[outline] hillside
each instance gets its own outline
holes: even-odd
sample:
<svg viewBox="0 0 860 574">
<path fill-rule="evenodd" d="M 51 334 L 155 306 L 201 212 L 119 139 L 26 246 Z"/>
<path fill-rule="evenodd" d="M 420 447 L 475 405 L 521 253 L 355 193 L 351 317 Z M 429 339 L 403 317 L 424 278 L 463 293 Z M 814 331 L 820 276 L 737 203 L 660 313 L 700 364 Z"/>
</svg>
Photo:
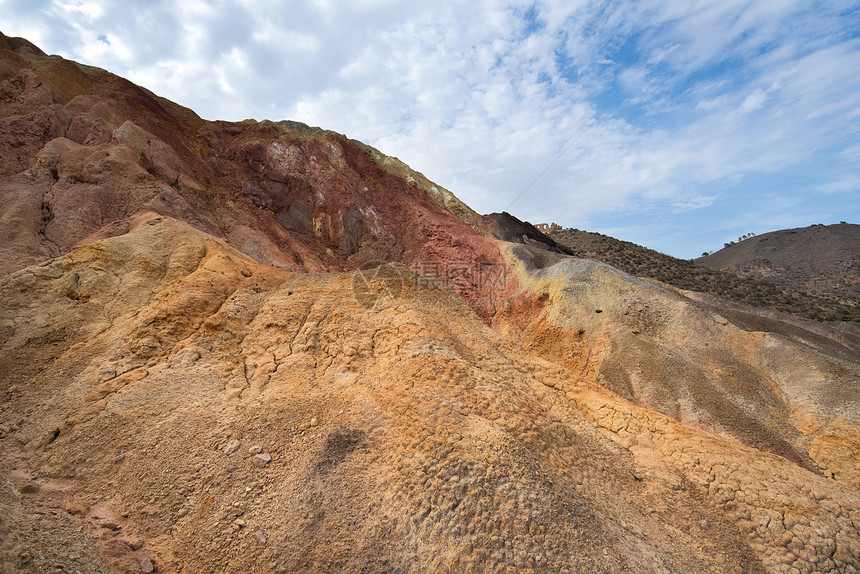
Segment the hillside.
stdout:
<svg viewBox="0 0 860 574">
<path fill-rule="evenodd" d="M 713 265 L 704 265 L 709 258 L 701 258 L 693 261 L 678 259 L 634 244 L 597 233 L 571 229 L 564 229 L 551 234 L 553 239 L 571 250 L 574 256 L 600 260 L 638 277 L 654 279 L 682 289 L 705 293 L 733 301 L 758 307 L 772 309 L 819 321 L 860 325 L 860 299 L 840 298 L 833 296 L 817 295 L 794 288 L 785 281 L 779 282 L 771 275 L 751 271 L 744 273 L 733 267 L 723 271 Z M 841 268 L 840 280 L 831 284 L 851 285 L 854 265 L 845 263 Z M 853 253 L 847 248 L 842 251 L 842 261 L 850 260 L 849 254 L 857 260 L 856 249 Z M 732 250 L 735 245 L 712 255 Z M 741 242 L 756 241 L 759 236 Z"/>
<path fill-rule="evenodd" d="M 125 233 L 137 213 L 153 212 L 181 219 L 270 265 L 295 270 L 354 269 L 369 260 L 419 261 L 431 255 L 424 250 L 439 250 L 461 241 L 479 261 L 487 253 L 474 229 L 481 229 L 481 218 L 443 188 L 432 183 L 397 160 L 339 134 L 293 122 L 209 122 L 110 73 L 44 54 L 27 42 L 0 37 L 0 45 L 17 46 L 18 50 L 4 50 L 0 94 L 0 218 L 4 240 L 0 247 L 0 272 L 6 273 L 66 252 L 78 243 Z"/>
<path fill-rule="evenodd" d="M 696 262 L 712 269 L 729 271 L 739 276 L 763 280 L 801 292 L 828 297 L 849 305 L 860 304 L 860 225 L 843 223 L 832 225 L 815 225 L 804 228 L 779 230 L 752 237 L 730 245 L 706 257 L 698 258 Z"/>
<path fill-rule="evenodd" d="M 44 54 L 25 40 L 0 37 L 0 254 L 0 572 L 140 573 L 709 572 L 858 572 L 860 551 L 860 338 L 825 325 L 638 278 L 604 263 L 572 257 L 512 215 L 481 218 L 452 194 L 392 157 L 335 133 L 292 122 L 210 122 L 109 73 Z"/>
</svg>

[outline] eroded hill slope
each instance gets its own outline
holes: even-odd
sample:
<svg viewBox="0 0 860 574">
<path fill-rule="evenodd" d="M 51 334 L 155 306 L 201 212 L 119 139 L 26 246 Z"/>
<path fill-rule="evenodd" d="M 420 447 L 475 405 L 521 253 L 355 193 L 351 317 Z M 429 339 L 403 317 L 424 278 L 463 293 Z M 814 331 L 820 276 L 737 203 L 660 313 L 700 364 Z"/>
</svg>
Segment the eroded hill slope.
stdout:
<svg viewBox="0 0 860 574">
<path fill-rule="evenodd" d="M 689 424 L 781 456 L 811 470 L 827 469 L 852 488 L 860 489 L 856 454 L 860 452 L 856 430 L 860 424 L 860 339 L 813 322 L 768 314 L 638 279 L 602 263 L 564 257 L 534 248 L 508 245 L 504 252 L 523 289 L 519 298 L 538 302 L 518 315 L 516 328 L 525 348 L 578 375 L 596 381 L 629 400 Z M 832 452 L 822 459 L 821 445 L 843 429 L 841 440 L 852 455 L 846 458 L 834 457 Z"/>
<path fill-rule="evenodd" d="M 405 267 L 387 266 L 374 280 L 396 279 L 402 287 L 395 298 L 383 289 L 370 309 L 353 297 L 356 274 L 305 274 L 264 267 L 214 239 L 170 219 L 154 217 L 139 220 L 129 234 L 83 246 L 50 263 L 16 272 L 2 280 L 4 401 L 0 416 L 10 432 L 1 442 L 9 460 L 19 461 L 10 474 L 22 498 L 55 513 L 73 512 L 74 523 L 95 536 L 108 571 L 136 570 L 142 552 L 163 571 L 509 571 L 725 571 L 726 564 L 737 564 L 738 571 L 780 570 L 783 564 L 847 571 L 860 553 L 856 522 L 860 493 L 788 461 L 690 427 L 632 403 L 495 334 L 449 287 L 417 280 Z M 8 524 L 6 563 L 23 568 L 41 563 L 14 542 L 28 539 L 28 523 Z"/>
</svg>

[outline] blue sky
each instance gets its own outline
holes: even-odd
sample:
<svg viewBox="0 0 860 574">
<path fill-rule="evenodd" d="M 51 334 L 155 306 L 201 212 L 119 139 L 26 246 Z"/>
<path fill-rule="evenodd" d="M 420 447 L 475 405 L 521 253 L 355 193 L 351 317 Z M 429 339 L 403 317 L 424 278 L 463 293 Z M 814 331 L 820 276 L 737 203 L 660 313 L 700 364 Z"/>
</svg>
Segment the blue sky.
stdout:
<svg viewBox="0 0 860 574">
<path fill-rule="evenodd" d="M 340 132 L 400 158 L 481 212 L 508 210 L 520 218 L 601 232 L 687 259 L 715 249 L 745 233 L 860 219 L 860 1 L 730 0 L 549 1 L 398 2 L 382 0 L 283 2 L 256 0 L 124 2 L 104 0 L 0 0 L 0 31 L 28 38 L 44 50 L 118 73 L 211 119 L 292 119 Z"/>
</svg>

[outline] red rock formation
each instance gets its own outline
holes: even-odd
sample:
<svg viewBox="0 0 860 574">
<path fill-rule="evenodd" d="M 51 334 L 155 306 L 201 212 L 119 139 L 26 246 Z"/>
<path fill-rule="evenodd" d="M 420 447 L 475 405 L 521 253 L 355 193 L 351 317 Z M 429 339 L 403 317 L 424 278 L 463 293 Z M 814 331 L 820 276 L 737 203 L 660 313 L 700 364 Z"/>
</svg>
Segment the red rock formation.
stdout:
<svg viewBox="0 0 860 574">
<path fill-rule="evenodd" d="M 205 122 L 192 112 L 104 71 L 45 55 L 25 41 L 3 37 L 0 88 L 5 95 L 0 110 L 0 217 L 3 233 L 1 274 L 66 252 L 73 246 L 127 232 L 132 219 L 148 211 L 180 219 L 234 246 L 263 263 L 294 270 L 329 271 L 356 269 L 372 262 L 401 262 L 418 269 L 429 269 L 429 262 L 456 263 L 476 271 L 501 262 L 496 244 L 482 235 L 480 218 L 450 194 L 391 158 L 338 134 L 290 122 Z M 477 309 L 486 312 L 474 288 L 459 290 L 473 300 Z"/>
</svg>

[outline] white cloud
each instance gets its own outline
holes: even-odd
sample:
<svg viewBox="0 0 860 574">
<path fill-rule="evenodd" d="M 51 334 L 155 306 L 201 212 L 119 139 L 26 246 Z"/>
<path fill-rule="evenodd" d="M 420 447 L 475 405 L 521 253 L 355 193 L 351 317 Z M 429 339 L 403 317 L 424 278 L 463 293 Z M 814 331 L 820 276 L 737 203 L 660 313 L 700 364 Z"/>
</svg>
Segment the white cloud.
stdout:
<svg viewBox="0 0 860 574">
<path fill-rule="evenodd" d="M 860 176 L 850 175 L 839 179 L 814 186 L 815 191 L 827 194 L 839 194 L 852 193 L 856 196 L 860 196 Z"/>
<path fill-rule="evenodd" d="M 744 99 L 740 107 L 740 112 L 744 114 L 760 109 L 764 104 L 767 99 L 767 96 L 764 91 L 760 89 L 756 89 Z"/>
<path fill-rule="evenodd" d="M 860 46 L 856 37 L 858 14 L 845 16 L 846 5 L 798 0 L 620 1 L 609 3 L 564 0 L 409 3 L 387 0 L 288 2 L 268 0 L 165 2 L 5 0 L 0 5 L 3 33 L 25 35 L 45 49 L 117 72 L 212 119 L 291 118 L 345 133 L 399 157 L 484 212 L 504 209 L 589 125 L 588 132 L 546 171 L 511 209 L 528 219 L 585 220 L 607 214 L 653 213 L 661 208 L 683 216 L 718 208 L 747 177 L 804 168 L 820 192 L 856 173 L 858 133 Z"/>
<path fill-rule="evenodd" d="M 103 11 L 101 6 L 94 2 L 83 2 L 79 0 L 75 0 L 67 2 L 56 2 L 57 9 L 64 13 L 69 17 L 73 18 L 79 14 L 91 21 L 102 15 Z"/>
</svg>

